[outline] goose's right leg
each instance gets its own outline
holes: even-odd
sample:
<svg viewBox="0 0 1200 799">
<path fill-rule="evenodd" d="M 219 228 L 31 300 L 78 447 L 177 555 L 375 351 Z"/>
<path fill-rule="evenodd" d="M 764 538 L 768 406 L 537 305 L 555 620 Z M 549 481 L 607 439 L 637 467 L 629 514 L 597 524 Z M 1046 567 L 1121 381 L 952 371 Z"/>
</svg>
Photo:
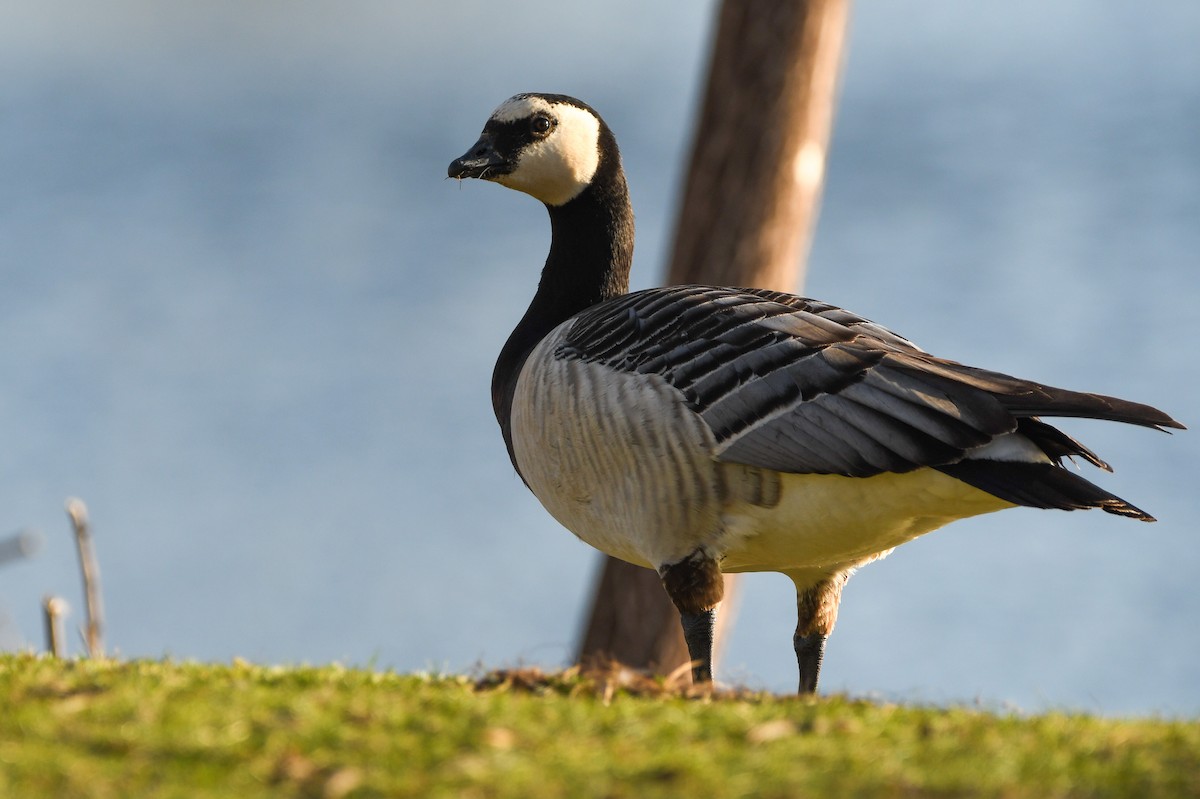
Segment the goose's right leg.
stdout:
<svg viewBox="0 0 1200 799">
<path fill-rule="evenodd" d="M 692 674 L 694 683 L 712 682 L 712 653 L 717 607 L 723 595 L 724 582 L 716 561 L 698 550 L 680 562 L 659 567 L 658 571 L 668 594 L 680 613 L 684 636 L 693 665 Z"/>
</svg>

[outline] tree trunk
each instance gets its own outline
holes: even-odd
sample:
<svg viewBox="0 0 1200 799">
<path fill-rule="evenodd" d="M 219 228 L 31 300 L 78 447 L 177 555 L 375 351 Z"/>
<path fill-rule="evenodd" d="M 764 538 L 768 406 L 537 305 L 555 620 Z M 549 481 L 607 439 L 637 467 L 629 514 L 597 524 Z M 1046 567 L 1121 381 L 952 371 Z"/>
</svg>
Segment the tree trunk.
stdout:
<svg viewBox="0 0 1200 799">
<path fill-rule="evenodd" d="M 703 106 L 695 126 L 690 163 L 678 220 L 667 284 L 695 283 L 761 287 L 797 292 L 803 280 L 803 267 L 817 213 L 844 41 L 849 0 L 725 0 L 720 11 Z M 581 659 L 606 655 L 633 666 L 667 674 L 688 660 L 677 613 L 654 571 L 605 557 L 579 655 Z M 726 575 L 726 594 L 718 617 L 717 644 L 730 627 L 736 584 L 734 575 Z"/>
</svg>

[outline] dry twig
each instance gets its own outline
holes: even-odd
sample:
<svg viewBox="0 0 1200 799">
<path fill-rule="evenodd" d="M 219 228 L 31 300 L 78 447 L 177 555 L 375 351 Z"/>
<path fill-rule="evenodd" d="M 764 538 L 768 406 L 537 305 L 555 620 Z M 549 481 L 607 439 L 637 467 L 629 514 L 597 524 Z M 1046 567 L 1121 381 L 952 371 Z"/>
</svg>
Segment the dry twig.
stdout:
<svg viewBox="0 0 1200 799">
<path fill-rule="evenodd" d="M 57 596 L 47 595 L 43 601 L 43 606 L 47 649 L 51 655 L 57 658 L 62 658 L 64 654 L 63 618 L 68 614 L 69 607 L 65 600 Z"/>
<path fill-rule="evenodd" d="M 99 578 L 99 569 L 92 543 L 87 508 L 81 499 L 71 498 L 66 503 L 66 511 L 71 521 L 75 534 L 84 586 L 87 619 L 85 631 L 85 638 L 89 656 L 93 658 L 103 658 L 102 630 L 103 626 L 103 612 Z"/>
</svg>

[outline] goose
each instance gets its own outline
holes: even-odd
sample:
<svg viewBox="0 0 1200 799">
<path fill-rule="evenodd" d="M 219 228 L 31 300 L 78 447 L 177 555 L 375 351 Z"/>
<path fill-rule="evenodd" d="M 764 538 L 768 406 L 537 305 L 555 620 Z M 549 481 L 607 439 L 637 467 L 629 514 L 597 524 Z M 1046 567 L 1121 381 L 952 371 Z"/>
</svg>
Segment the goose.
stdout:
<svg viewBox="0 0 1200 799">
<path fill-rule="evenodd" d="M 834 628 L 843 587 L 857 568 L 887 556 L 895 547 L 959 519 L 1019 506 L 1068 510 L 1092 508 L 1148 522 L 1154 517 L 1066 468 L 1062 461 L 1077 458 L 1111 472 L 1096 454 L 1040 417 L 1083 417 L 1163 429 L 1184 426 L 1154 407 L 1107 396 L 1065 390 L 937 357 L 879 324 L 831 304 L 771 290 L 686 284 L 628 292 L 634 239 L 633 213 L 615 135 L 592 106 L 562 94 L 523 93 L 504 101 L 489 117 L 477 142 L 448 167 L 448 178 L 480 178 L 528 194 L 547 206 L 552 241 L 533 300 L 498 355 L 491 386 L 494 409 L 512 466 L 547 511 L 578 538 L 608 555 L 656 570 L 680 617 L 696 683 L 711 682 L 713 630 L 725 572 L 776 571 L 789 576 L 796 586 L 797 622 L 793 639 L 801 694 L 815 694 L 827 639 Z"/>
</svg>

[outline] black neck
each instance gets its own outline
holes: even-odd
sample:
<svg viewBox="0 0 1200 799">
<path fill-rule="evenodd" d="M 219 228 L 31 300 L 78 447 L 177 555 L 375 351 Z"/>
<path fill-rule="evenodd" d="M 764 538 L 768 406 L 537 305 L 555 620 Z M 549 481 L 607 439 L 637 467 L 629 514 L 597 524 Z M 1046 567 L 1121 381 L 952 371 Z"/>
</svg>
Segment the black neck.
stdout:
<svg viewBox="0 0 1200 799">
<path fill-rule="evenodd" d="M 592 183 L 578 196 L 562 206 L 548 206 L 552 230 L 552 243 L 536 294 L 526 312 L 503 347 L 495 367 L 492 384 L 493 406 L 514 464 L 510 425 L 511 408 L 518 376 L 529 354 L 551 330 L 574 315 L 595 304 L 627 293 L 633 249 L 634 227 L 626 183 L 618 159 L 610 159 L 610 168 L 601 167 Z"/>
<path fill-rule="evenodd" d="M 537 291 L 524 317 L 514 333 L 528 325 L 541 327 L 539 339 L 563 321 L 595 304 L 627 293 L 633 248 L 633 218 L 623 177 L 618 187 L 591 186 L 569 203 L 559 207 L 548 206 L 552 232 L 552 242 Z"/>
</svg>

